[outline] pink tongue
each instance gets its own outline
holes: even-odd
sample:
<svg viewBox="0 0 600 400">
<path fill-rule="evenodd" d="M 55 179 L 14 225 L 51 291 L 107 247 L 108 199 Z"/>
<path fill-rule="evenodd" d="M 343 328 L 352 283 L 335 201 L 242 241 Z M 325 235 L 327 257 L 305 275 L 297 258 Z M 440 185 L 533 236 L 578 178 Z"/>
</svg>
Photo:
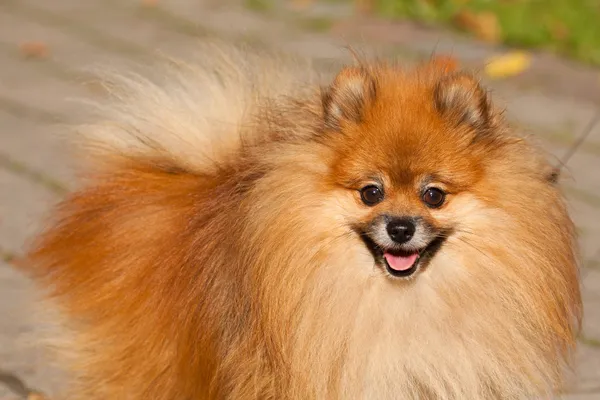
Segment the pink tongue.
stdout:
<svg viewBox="0 0 600 400">
<path fill-rule="evenodd" d="M 418 253 L 414 253 L 408 256 L 396 256 L 385 252 L 384 256 L 387 262 L 392 269 L 398 271 L 405 271 L 411 268 L 415 262 L 418 256 Z"/>
</svg>

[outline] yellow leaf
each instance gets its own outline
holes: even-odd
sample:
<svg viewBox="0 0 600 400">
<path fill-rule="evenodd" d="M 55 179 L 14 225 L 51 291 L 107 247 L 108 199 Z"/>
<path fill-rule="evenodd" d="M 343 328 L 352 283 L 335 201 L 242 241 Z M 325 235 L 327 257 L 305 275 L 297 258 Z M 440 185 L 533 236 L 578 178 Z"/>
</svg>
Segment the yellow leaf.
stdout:
<svg viewBox="0 0 600 400">
<path fill-rule="evenodd" d="M 485 73 L 492 78 L 502 78 L 517 75 L 528 69 L 531 63 L 531 57 L 528 53 L 522 52 L 513 52 L 501 56 L 495 57 L 489 60 L 485 67 Z"/>
</svg>

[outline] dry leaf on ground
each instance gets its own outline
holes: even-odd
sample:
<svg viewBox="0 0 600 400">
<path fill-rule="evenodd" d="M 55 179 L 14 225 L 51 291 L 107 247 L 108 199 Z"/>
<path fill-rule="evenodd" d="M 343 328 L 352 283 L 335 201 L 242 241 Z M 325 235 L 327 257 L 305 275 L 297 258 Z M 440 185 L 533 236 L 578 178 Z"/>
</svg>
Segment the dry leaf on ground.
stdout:
<svg viewBox="0 0 600 400">
<path fill-rule="evenodd" d="M 314 4 L 315 0 L 291 0 L 291 7 L 296 10 L 300 11 L 308 8 Z"/>
<path fill-rule="evenodd" d="M 493 43 L 497 43 L 501 40 L 502 32 L 496 15 L 490 12 L 475 13 L 467 10 L 463 10 L 455 15 L 454 22 L 458 27 L 473 34 L 480 39 Z"/>
<path fill-rule="evenodd" d="M 501 56 L 495 57 L 489 60 L 485 67 L 485 73 L 492 78 L 500 78 L 517 75 L 528 69 L 531 63 L 531 57 L 528 53 L 522 52 L 513 52 Z"/>
<path fill-rule="evenodd" d="M 49 400 L 47 397 L 39 393 L 33 392 L 28 395 L 27 400 Z"/>
<path fill-rule="evenodd" d="M 29 42 L 25 42 L 20 45 L 20 52 L 24 57 L 29 58 L 45 58 L 49 55 L 49 51 L 48 47 L 45 43 L 36 41 Z"/>
<path fill-rule="evenodd" d="M 375 8 L 376 4 L 376 0 L 355 0 L 354 4 L 355 10 L 357 13 L 362 14 L 368 14 L 372 13 Z"/>
<path fill-rule="evenodd" d="M 559 40 L 560 41 L 564 40 L 568 38 L 570 34 L 569 30 L 565 23 L 561 21 L 554 21 L 552 25 L 550 27 L 550 32 L 555 40 Z"/>
</svg>

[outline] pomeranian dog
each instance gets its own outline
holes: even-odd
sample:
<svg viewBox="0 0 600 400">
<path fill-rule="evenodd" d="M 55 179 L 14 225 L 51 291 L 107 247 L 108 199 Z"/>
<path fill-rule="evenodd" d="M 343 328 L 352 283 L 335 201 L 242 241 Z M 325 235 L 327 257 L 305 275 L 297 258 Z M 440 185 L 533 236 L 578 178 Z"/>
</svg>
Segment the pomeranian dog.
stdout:
<svg viewBox="0 0 600 400">
<path fill-rule="evenodd" d="M 542 151 L 512 131 L 475 77 L 434 60 L 409 68 L 382 61 L 362 61 L 342 69 L 331 83 L 323 85 L 304 63 L 218 44 L 204 46 L 202 60 L 192 64 L 173 62 L 156 77 L 128 76 L 107 85 L 112 96 L 93 123 L 82 126 L 85 181 L 59 205 L 51 225 L 38 239 L 30 253 L 31 273 L 62 312 L 69 347 L 63 361 L 72 372 L 67 399 L 183 399 L 520 399 L 554 395 L 564 386 L 581 320 L 578 259 L 574 229 L 550 163 Z"/>
</svg>

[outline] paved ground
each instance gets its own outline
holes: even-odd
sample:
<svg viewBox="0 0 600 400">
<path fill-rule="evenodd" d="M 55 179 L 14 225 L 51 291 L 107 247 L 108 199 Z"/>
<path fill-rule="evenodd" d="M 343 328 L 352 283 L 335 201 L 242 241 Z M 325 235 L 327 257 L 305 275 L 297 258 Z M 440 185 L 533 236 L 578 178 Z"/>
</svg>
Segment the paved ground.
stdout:
<svg viewBox="0 0 600 400">
<path fill-rule="evenodd" d="M 64 146 L 54 133 L 61 131 L 55 124 L 70 121 L 78 106 L 65 100 L 75 97 L 98 95 L 93 85 L 85 84 L 90 75 L 81 69 L 97 65 L 125 66 L 130 60 L 143 61 L 157 49 L 176 54 L 185 54 L 199 37 L 215 35 L 279 48 L 313 57 L 319 66 L 330 67 L 349 58 L 342 47 L 348 43 L 362 45 L 379 53 L 411 62 L 434 51 L 451 51 L 469 65 L 481 67 L 485 58 L 500 51 L 450 34 L 406 24 L 395 24 L 369 19 L 348 19 L 351 10 L 335 1 L 299 12 L 283 3 L 273 8 L 265 8 L 260 0 L 239 3 L 234 0 L 166 0 L 162 1 L 104 0 L 0 0 L 0 253 L 0 370 L 17 373 L 33 385 L 52 392 L 60 380 L 55 370 L 48 366 L 38 349 L 27 344 L 40 326 L 29 310 L 35 294 L 30 283 L 9 265 L 17 260 L 27 239 L 38 226 L 49 206 L 58 200 L 72 182 Z M 530 71 L 519 77 L 491 84 L 498 98 L 505 102 L 514 122 L 538 137 L 553 154 L 561 156 L 592 116 L 600 101 L 600 74 L 595 70 L 543 55 L 537 55 Z M 579 358 L 577 382 L 568 400 L 600 399 L 600 183 L 600 127 L 597 127 L 569 164 L 570 178 L 564 182 L 580 232 L 585 261 L 583 281 L 586 311 L 585 330 Z M 13 399 L 10 394 L 0 387 L 0 399 Z M 31 41 L 44 43 L 41 47 L 21 45 Z M 26 57 L 45 52 L 47 57 Z"/>
</svg>

